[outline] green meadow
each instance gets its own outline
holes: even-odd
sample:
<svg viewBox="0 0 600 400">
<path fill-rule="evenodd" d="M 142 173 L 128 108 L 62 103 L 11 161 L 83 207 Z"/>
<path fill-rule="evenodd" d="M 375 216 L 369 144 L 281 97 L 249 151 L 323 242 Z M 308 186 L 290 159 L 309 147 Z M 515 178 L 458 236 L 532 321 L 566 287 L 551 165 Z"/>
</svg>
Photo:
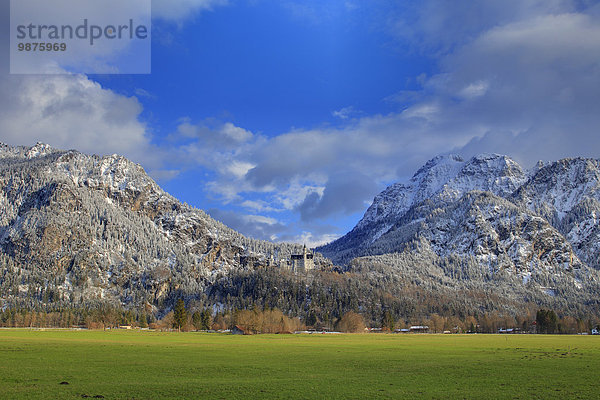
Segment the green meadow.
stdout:
<svg viewBox="0 0 600 400">
<path fill-rule="evenodd" d="M 271 335 L 241 336 L 199 333 L 166 333 L 143 331 L 56 331 L 0 330 L 0 398 L 47 399 L 103 398 L 108 399 L 211 398 L 220 399 L 276 398 L 324 399 L 405 398 L 444 399 L 448 398 L 531 399 L 599 398 L 600 394 L 600 337 L 583 336 L 511 335 L 395 335 L 390 334 L 332 335 Z"/>
</svg>

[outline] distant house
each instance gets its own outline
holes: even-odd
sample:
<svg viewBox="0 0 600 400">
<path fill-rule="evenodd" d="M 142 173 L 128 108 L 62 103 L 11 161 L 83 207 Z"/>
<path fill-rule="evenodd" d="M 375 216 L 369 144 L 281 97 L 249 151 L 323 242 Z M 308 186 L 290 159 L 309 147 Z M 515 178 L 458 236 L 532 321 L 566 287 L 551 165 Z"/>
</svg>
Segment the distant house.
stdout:
<svg viewBox="0 0 600 400">
<path fill-rule="evenodd" d="M 429 326 L 412 326 L 408 329 L 413 333 L 427 333 L 429 330 Z"/>
<path fill-rule="evenodd" d="M 231 330 L 231 332 L 232 334 L 237 335 L 248 335 L 252 334 L 251 332 L 237 325 Z"/>
</svg>

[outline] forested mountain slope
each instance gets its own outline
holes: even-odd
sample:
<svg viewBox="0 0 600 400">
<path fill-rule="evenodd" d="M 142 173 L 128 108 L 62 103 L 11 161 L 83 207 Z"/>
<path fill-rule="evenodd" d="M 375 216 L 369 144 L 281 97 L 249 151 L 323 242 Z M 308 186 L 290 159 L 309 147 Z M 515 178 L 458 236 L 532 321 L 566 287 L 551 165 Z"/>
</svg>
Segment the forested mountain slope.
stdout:
<svg viewBox="0 0 600 400">
<path fill-rule="evenodd" d="M 1 145 L 0 150 L 0 297 L 5 303 L 32 306 L 40 304 L 89 304 L 110 302 L 120 306 L 124 305 L 161 307 L 164 301 L 170 302 L 178 296 L 204 293 L 208 285 L 232 269 L 252 268 L 266 264 L 271 255 L 285 259 L 302 248 L 297 245 L 272 243 L 247 238 L 213 219 L 202 211 L 181 203 L 161 189 L 138 164 L 116 155 L 102 157 L 85 155 L 74 151 L 59 151 L 42 143 L 30 148 Z"/>
</svg>

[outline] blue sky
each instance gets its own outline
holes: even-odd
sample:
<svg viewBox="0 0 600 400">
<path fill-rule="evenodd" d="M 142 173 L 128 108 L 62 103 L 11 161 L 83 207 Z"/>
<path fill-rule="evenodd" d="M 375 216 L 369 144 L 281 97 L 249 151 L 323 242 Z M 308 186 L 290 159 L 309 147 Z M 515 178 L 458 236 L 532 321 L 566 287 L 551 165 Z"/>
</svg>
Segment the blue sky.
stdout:
<svg viewBox="0 0 600 400">
<path fill-rule="evenodd" d="M 152 73 L 148 75 L 79 75 L 37 76 L 9 75 L 5 64 L 0 71 L 0 142 L 29 145 L 41 140 L 57 147 L 99 154 L 120 153 L 139 163 L 170 193 L 248 235 L 273 240 L 294 240 L 312 245 L 328 241 L 349 231 L 359 220 L 375 194 L 393 182 L 409 179 L 420 165 L 440 153 L 455 152 L 467 157 L 483 152 L 506 153 L 528 167 L 536 161 L 574 156 L 599 157 L 600 95 L 600 8 L 597 1 L 575 0 L 402 1 L 188 0 L 174 1 L 153 1 Z M 7 51 L 6 24 L 2 23 L 2 49 Z M 7 20 L 8 1 L 2 0 L 2 19 Z"/>
<path fill-rule="evenodd" d="M 154 97 L 151 101 L 144 101 L 145 108 L 142 117 L 152 121 L 153 127 L 165 131 L 174 130 L 181 116 L 185 115 L 197 121 L 208 118 L 218 118 L 271 137 L 288 131 L 293 128 L 303 128 L 328 124 L 335 125 L 342 122 L 331 113 L 351 106 L 365 115 L 393 111 L 398 107 L 385 99 L 399 91 L 418 88 L 415 77 L 431 69 L 430 62 L 414 52 L 401 50 L 377 24 L 375 13 L 367 7 L 346 7 L 343 1 L 334 1 L 335 6 L 315 6 L 314 14 L 295 10 L 283 2 L 241 2 L 199 14 L 177 25 L 160 19 L 154 21 L 152 74 L 148 76 L 95 76 L 91 77 L 105 86 L 133 96 L 140 87 Z"/>
</svg>

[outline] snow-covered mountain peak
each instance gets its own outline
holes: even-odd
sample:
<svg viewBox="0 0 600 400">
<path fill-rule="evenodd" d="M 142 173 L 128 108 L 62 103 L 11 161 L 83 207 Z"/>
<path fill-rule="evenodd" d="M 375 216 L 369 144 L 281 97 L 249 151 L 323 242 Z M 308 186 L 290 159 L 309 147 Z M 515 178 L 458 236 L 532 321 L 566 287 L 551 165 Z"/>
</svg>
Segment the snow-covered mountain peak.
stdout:
<svg viewBox="0 0 600 400">
<path fill-rule="evenodd" d="M 436 192 L 446 183 L 456 175 L 464 165 L 464 159 L 457 155 L 442 155 L 429 160 L 424 166 L 419 169 L 411 179 L 411 183 L 417 186 L 419 192 L 419 197 L 425 198 Z"/>
<path fill-rule="evenodd" d="M 483 153 L 472 157 L 465 165 L 471 170 L 493 173 L 497 171 L 503 171 L 507 170 L 515 172 L 514 169 L 521 170 L 521 167 L 511 158 L 507 156 L 493 153 Z"/>
<path fill-rule="evenodd" d="M 574 265 L 580 261 L 591 267 L 600 269 L 600 262 L 597 255 L 600 250 L 600 161 L 582 158 L 566 159 L 538 166 L 536 172 L 525 173 L 518 163 L 509 157 L 496 154 L 480 154 L 466 161 L 456 156 L 436 157 L 424 165 L 407 184 L 394 184 L 378 195 L 358 225 L 347 235 L 318 250 L 337 262 L 349 262 L 353 257 L 401 251 L 414 240 L 425 236 L 439 254 L 497 255 L 506 253 L 511 263 L 529 270 L 533 264 L 523 261 L 534 258 L 544 265 L 564 265 L 567 260 Z M 470 198 L 486 199 L 471 205 Z M 467 221 L 473 229 L 465 231 Z M 542 249 L 550 254 L 540 253 Z"/>
<path fill-rule="evenodd" d="M 473 157 L 467 162 L 462 167 L 455 176 L 446 183 L 440 193 L 440 198 L 447 200 L 458 199 L 464 194 L 472 190 L 488 191 L 502 197 L 505 197 L 511 194 L 527 180 L 527 176 L 521 167 L 513 160 L 505 155 L 491 154 L 482 154 Z"/>
<path fill-rule="evenodd" d="M 411 208 L 415 202 L 419 202 L 430 197 L 437 192 L 453 177 L 457 174 L 464 164 L 464 160 L 459 155 L 440 155 L 430 160 L 415 173 L 408 183 L 399 183 L 393 184 L 376 196 L 373 202 L 357 226 L 359 229 L 373 223 L 392 220 L 398 218 Z M 382 235 L 391 225 L 387 224 L 374 236 Z"/>
<path fill-rule="evenodd" d="M 49 167 L 53 171 L 68 178 L 79 186 L 100 187 L 110 188 L 112 191 L 127 190 L 134 192 L 140 192 L 144 190 L 149 190 L 154 193 L 162 195 L 166 195 L 146 173 L 142 166 L 116 154 L 102 157 L 96 156 L 90 156 L 74 151 L 68 151 L 58 157 L 57 161 Z"/>
<path fill-rule="evenodd" d="M 47 155 L 53 154 L 62 152 L 60 150 L 56 149 L 49 145 L 44 143 L 38 142 L 33 146 L 29 147 L 25 146 L 11 146 L 0 142 L 0 157 L 5 159 L 9 158 L 20 159 L 31 159 L 43 157 Z"/>
<path fill-rule="evenodd" d="M 446 155 L 438 156 L 430 160 L 414 174 L 408 183 L 395 183 L 376 196 L 371 207 L 367 211 L 357 226 L 361 228 L 373 223 L 398 219 L 414 205 L 433 198 L 445 201 L 451 201 L 459 198 L 464 194 L 472 190 L 489 191 L 502 197 L 512 194 L 527 178 L 521 167 L 513 160 L 507 156 L 495 154 L 480 154 L 466 161 L 459 155 Z M 383 227 L 377 231 L 382 233 L 387 228 Z M 385 226 L 390 227 L 393 222 L 388 222 Z"/>
<path fill-rule="evenodd" d="M 58 150 L 45 143 L 38 142 L 24 153 L 26 158 L 31 159 L 37 157 L 42 157 L 46 155 L 58 152 Z"/>
</svg>

